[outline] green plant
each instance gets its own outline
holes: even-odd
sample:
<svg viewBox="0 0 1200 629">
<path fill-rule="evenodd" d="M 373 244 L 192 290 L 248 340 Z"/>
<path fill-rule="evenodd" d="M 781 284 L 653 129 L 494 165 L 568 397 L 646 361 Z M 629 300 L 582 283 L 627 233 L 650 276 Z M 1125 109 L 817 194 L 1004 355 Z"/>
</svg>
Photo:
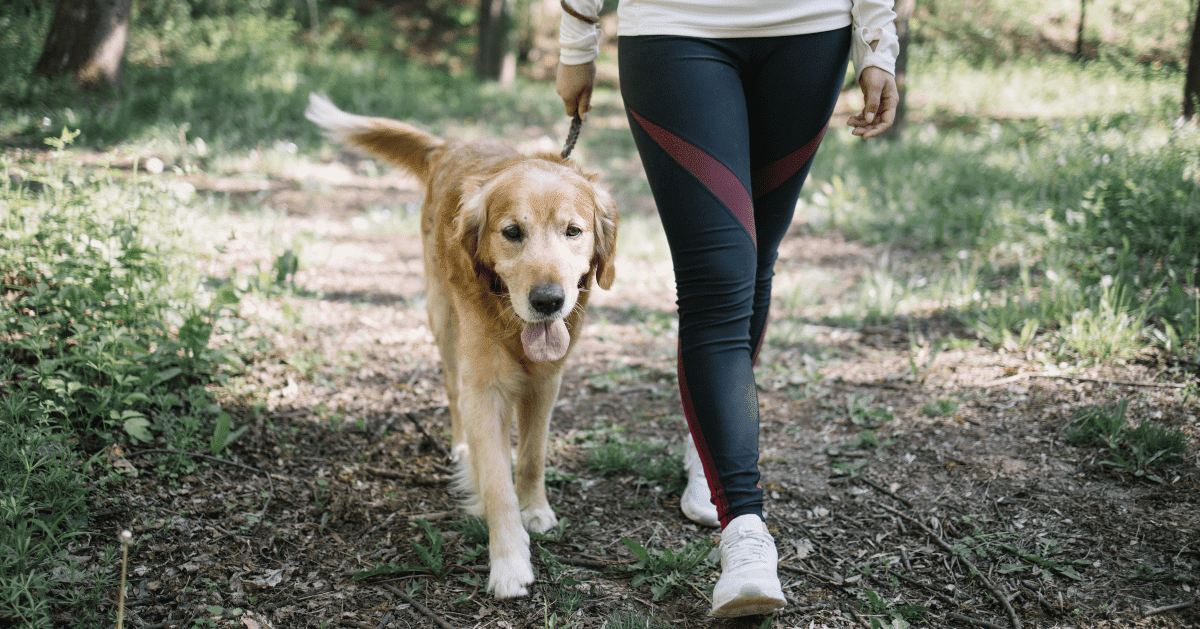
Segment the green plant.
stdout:
<svg viewBox="0 0 1200 629">
<path fill-rule="evenodd" d="M 920 621 L 930 610 L 923 606 L 910 604 L 896 605 L 884 599 L 874 591 L 868 588 L 864 588 L 858 592 L 858 598 L 864 607 L 866 612 L 871 615 L 869 622 L 870 629 L 907 629 L 913 621 Z"/>
<path fill-rule="evenodd" d="M 922 414 L 938 417 L 953 415 L 959 407 L 960 403 L 957 399 L 950 397 L 940 397 L 923 405 L 921 409 Z"/>
<path fill-rule="evenodd" d="M 665 491 L 678 494 L 686 485 L 686 478 L 683 472 L 682 455 L 673 452 L 661 441 L 635 441 L 627 439 L 617 433 L 610 433 L 591 443 L 585 464 L 592 469 L 604 475 L 612 475 L 633 472 L 642 480 L 660 486 Z"/>
<path fill-rule="evenodd" d="M 229 414 L 224 411 L 220 411 L 214 429 L 209 448 L 213 456 L 218 456 L 230 445 L 248 429 L 250 425 L 244 425 L 231 432 L 231 420 Z"/>
<path fill-rule="evenodd" d="M 457 531 L 462 534 L 465 542 L 476 544 L 487 544 L 489 539 L 488 527 L 486 521 L 482 518 L 468 514 L 464 514 L 460 519 L 455 522 L 454 526 Z"/>
<path fill-rule="evenodd" d="M 636 588 L 649 583 L 653 601 L 660 601 L 673 589 L 685 591 L 690 587 L 697 587 L 693 582 L 712 566 L 711 555 L 715 545 L 711 540 L 703 539 L 688 543 L 677 552 L 666 549 L 648 549 L 627 537 L 619 540 L 637 557 L 637 561 L 628 567 L 633 574 L 631 585 Z"/>
<path fill-rule="evenodd" d="M 1101 465 L 1116 467 L 1157 482 L 1164 481 L 1150 469 L 1163 466 L 1182 457 L 1187 448 L 1187 436 L 1182 431 L 1163 427 L 1149 420 L 1144 420 L 1132 429 L 1128 427 L 1126 419 L 1128 401 L 1123 399 L 1112 405 L 1087 407 L 1078 411 L 1072 424 L 1063 432 L 1070 443 L 1077 446 L 1091 446 L 1100 445 L 1107 448 L 1109 458 L 1101 461 Z"/>
<path fill-rule="evenodd" d="M 890 409 L 878 406 L 873 406 L 874 396 L 868 395 L 852 394 L 847 394 L 846 403 L 846 412 L 849 419 L 854 425 L 866 427 L 878 427 L 884 423 L 892 421 L 894 417 Z"/>
<path fill-rule="evenodd" d="M 0 617 L 18 620 L 22 626 L 50 628 L 55 607 L 66 606 L 77 627 L 98 627 L 111 622 L 110 609 L 102 609 L 98 603 L 112 585 L 112 574 L 99 569 L 80 571 L 66 556 L 67 546 L 84 532 L 77 528 L 86 511 L 87 486 L 77 454 L 63 444 L 63 436 L 21 414 L 13 414 L 13 406 L 0 404 Z M 111 566 L 111 557 L 106 556 L 95 565 Z M 7 402 L 24 391 L 12 391 Z"/>
<path fill-rule="evenodd" d="M 667 626 L 652 617 L 638 612 L 628 611 L 621 611 L 617 612 L 609 612 L 604 621 L 603 629 L 659 629 Z"/>
<path fill-rule="evenodd" d="M 410 542 L 410 546 L 423 566 L 437 576 L 442 574 L 445 568 L 445 561 L 443 555 L 444 538 L 440 530 L 423 518 L 414 522 L 410 522 L 410 526 L 421 529 L 428 541 L 428 545 L 421 544 L 414 540 Z"/>
<path fill-rule="evenodd" d="M 1165 569 L 1139 564 L 1131 570 L 1128 576 L 1129 579 L 1143 581 L 1170 581 L 1180 583 L 1188 583 L 1195 582 L 1195 579 L 1188 576 L 1171 572 Z"/>
<path fill-rule="evenodd" d="M 1032 576 L 1048 579 L 1055 574 L 1063 576 L 1076 581 L 1082 581 L 1083 577 L 1075 570 L 1075 566 L 1088 566 L 1091 562 L 1083 559 L 1066 561 L 1061 561 L 1051 558 L 1052 555 L 1064 552 L 1053 540 L 1046 540 L 1037 553 L 1025 551 L 1008 544 L 1000 543 L 994 544 L 997 548 L 1013 556 L 1028 562 L 1028 566 L 1019 562 L 1003 564 L 997 570 L 1002 574 L 1008 574 L 1016 572 L 1028 572 Z"/>
</svg>

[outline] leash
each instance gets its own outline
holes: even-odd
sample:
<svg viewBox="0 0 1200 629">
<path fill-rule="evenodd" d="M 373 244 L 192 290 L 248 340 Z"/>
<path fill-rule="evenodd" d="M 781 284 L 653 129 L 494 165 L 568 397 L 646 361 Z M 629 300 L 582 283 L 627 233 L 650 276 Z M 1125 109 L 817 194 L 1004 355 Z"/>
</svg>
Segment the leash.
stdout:
<svg viewBox="0 0 1200 629">
<path fill-rule="evenodd" d="M 562 160 L 567 160 L 576 145 L 582 124 L 582 120 L 577 112 L 573 119 L 569 130 L 564 148 L 561 154 Z"/>
<path fill-rule="evenodd" d="M 563 161 L 568 159 L 577 142 L 582 123 L 578 110 L 573 119 L 564 148 L 561 154 Z M 599 29 L 600 22 L 598 17 L 585 16 L 574 9 L 567 3 L 567 0 L 560 0 L 560 5 L 563 11 L 569 15 L 583 22 L 593 26 Z"/>
</svg>

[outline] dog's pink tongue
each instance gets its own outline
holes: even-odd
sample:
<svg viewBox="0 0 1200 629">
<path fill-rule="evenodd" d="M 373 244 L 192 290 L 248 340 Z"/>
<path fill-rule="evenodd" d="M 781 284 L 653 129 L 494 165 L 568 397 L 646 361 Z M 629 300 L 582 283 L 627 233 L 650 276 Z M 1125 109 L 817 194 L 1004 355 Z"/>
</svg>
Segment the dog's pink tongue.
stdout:
<svg viewBox="0 0 1200 629">
<path fill-rule="evenodd" d="M 565 322 L 561 319 L 532 323 L 527 323 L 522 331 L 521 338 L 526 355 L 535 362 L 549 362 L 556 361 L 564 357 L 569 346 L 569 335 Z"/>
</svg>

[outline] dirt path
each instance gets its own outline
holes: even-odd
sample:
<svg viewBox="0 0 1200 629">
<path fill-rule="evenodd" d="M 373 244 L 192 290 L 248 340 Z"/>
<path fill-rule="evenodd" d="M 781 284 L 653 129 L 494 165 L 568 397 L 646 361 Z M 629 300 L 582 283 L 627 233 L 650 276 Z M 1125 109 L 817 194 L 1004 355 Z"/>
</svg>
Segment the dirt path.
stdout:
<svg viewBox="0 0 1200 629">
<path fill-rule="evenodd" d="M 174 626 L 315 627 L 433 627 L 435 621 L 397 594 L 408 590 L 441 621 L 460 628 L 619 627 L 619 613 L 649 615 L 663 626 L 758 627 L 762 620 L 708 620 L 703 590 L 717 575 L 711 565 L 659 595 L 648 584 L 632 587 L 632 555 L 622 536 L 650 549 L 673 549 L 714 536 L 681 516 L 673 478 L 648 481 L 631 471 L 603 475 L 587 462 L 590 449 L 608 442 L 663 443 L 653 454 L 678 453 L 685 432 L 674 382 L 673 296 L 669 262 L 634 252 L 619 257 L 616 290 L 595 295 L 586 335 L 573 354 L 551 432 L 551 500 L 566 526 L 550 539 L 534 541 L 539 581 L 531 597 L 500 602 L 477 590 L 472 575 L 487 569 L 475 529 L 465 526 L 448 485 L 445 402 L 435 348 L 425 322 L 419 241 L 401 214 L 420 200 L 410 181 L 371 182 L 333 164 L 344 177 L 315 187 L 275 181 L 268 191 L 236 197 L 276 211 L 272 220 L 250 211 L 213 269 L 270 267 L 275 242 L 302 242 L 301 296 L 243 301 L 243 314 L 262 323 L 245 333 L 271 341 L 261 357 L 220 391 L 236 421 L 251 427 L 225 455 L 243 465 L 207 462 L 172 479 L 154 456 L 130 457 L 142 474 L 126 481 L 97 507 L 114 527 L 131 522 L 143 541 L 132 557 L 129 626 Z M 908 613 L 913 625 L 966 626 L 963 616 L 1008 628 L 1010 620 L 968 563 L 1008 598 L 1023 627 L 1200 627 L 1200 604 L 1147 616 L 1146 610 L 1195 601 L 1200 583 L 1200 467 L 1195 446 L 1156 483 L 1100 464 L 1102 450 L 1068 446 L 1062 432 L 1080 407 L 1128 398 L 1131 418 L 1152 418 L 1200 438 L 1199 405 L 1174 388 L 1121 385 L 1106 381 L 1151 382 L 1162 367 L 1148 362 L 1089 374 L 1091 381 L 1044 378 L 1043 366 L 962 340 L 930 353 L 938 340 L 971 338 L 951 318 L 932 312 L 861 330 L 813 323 L 842 301 L 879 251 L 798 230 L 784 242 L 778 295 L 817 286 L 823 297 L 775 318 L 760 368 L 763 484 L 791 605 L 771 627 L 876 627 Z M 413 571 L 353 581 L 352 576 L 387 562 L 427 568 L 435 536 L 442 542 L 438 576 Z M 622 237 L 653 240 L 653 221 L 628 222 Z M 952 555 L 934 543 L 922 526 L 956 549 Z M 440 536 L 416 525 L 423 518 Z"/>
</svg>

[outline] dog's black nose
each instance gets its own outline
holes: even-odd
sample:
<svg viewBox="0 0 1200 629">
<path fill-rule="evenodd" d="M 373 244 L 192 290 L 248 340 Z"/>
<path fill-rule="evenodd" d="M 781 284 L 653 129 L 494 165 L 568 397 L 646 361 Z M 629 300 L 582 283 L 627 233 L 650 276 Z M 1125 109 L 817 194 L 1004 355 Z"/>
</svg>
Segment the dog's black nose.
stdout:
<svg viewBox="0 0 1200 629">
<path fill-rule="evenodd" d="M 553 283 L 546 283 L 534 287 L 529 294 L 529 302 L 531 307 L 538 313 L 545 315 L 553 314 L 559 311 L 563 306 L 565 299 L 565 295 L 561 285 Z"/>
</svg>

